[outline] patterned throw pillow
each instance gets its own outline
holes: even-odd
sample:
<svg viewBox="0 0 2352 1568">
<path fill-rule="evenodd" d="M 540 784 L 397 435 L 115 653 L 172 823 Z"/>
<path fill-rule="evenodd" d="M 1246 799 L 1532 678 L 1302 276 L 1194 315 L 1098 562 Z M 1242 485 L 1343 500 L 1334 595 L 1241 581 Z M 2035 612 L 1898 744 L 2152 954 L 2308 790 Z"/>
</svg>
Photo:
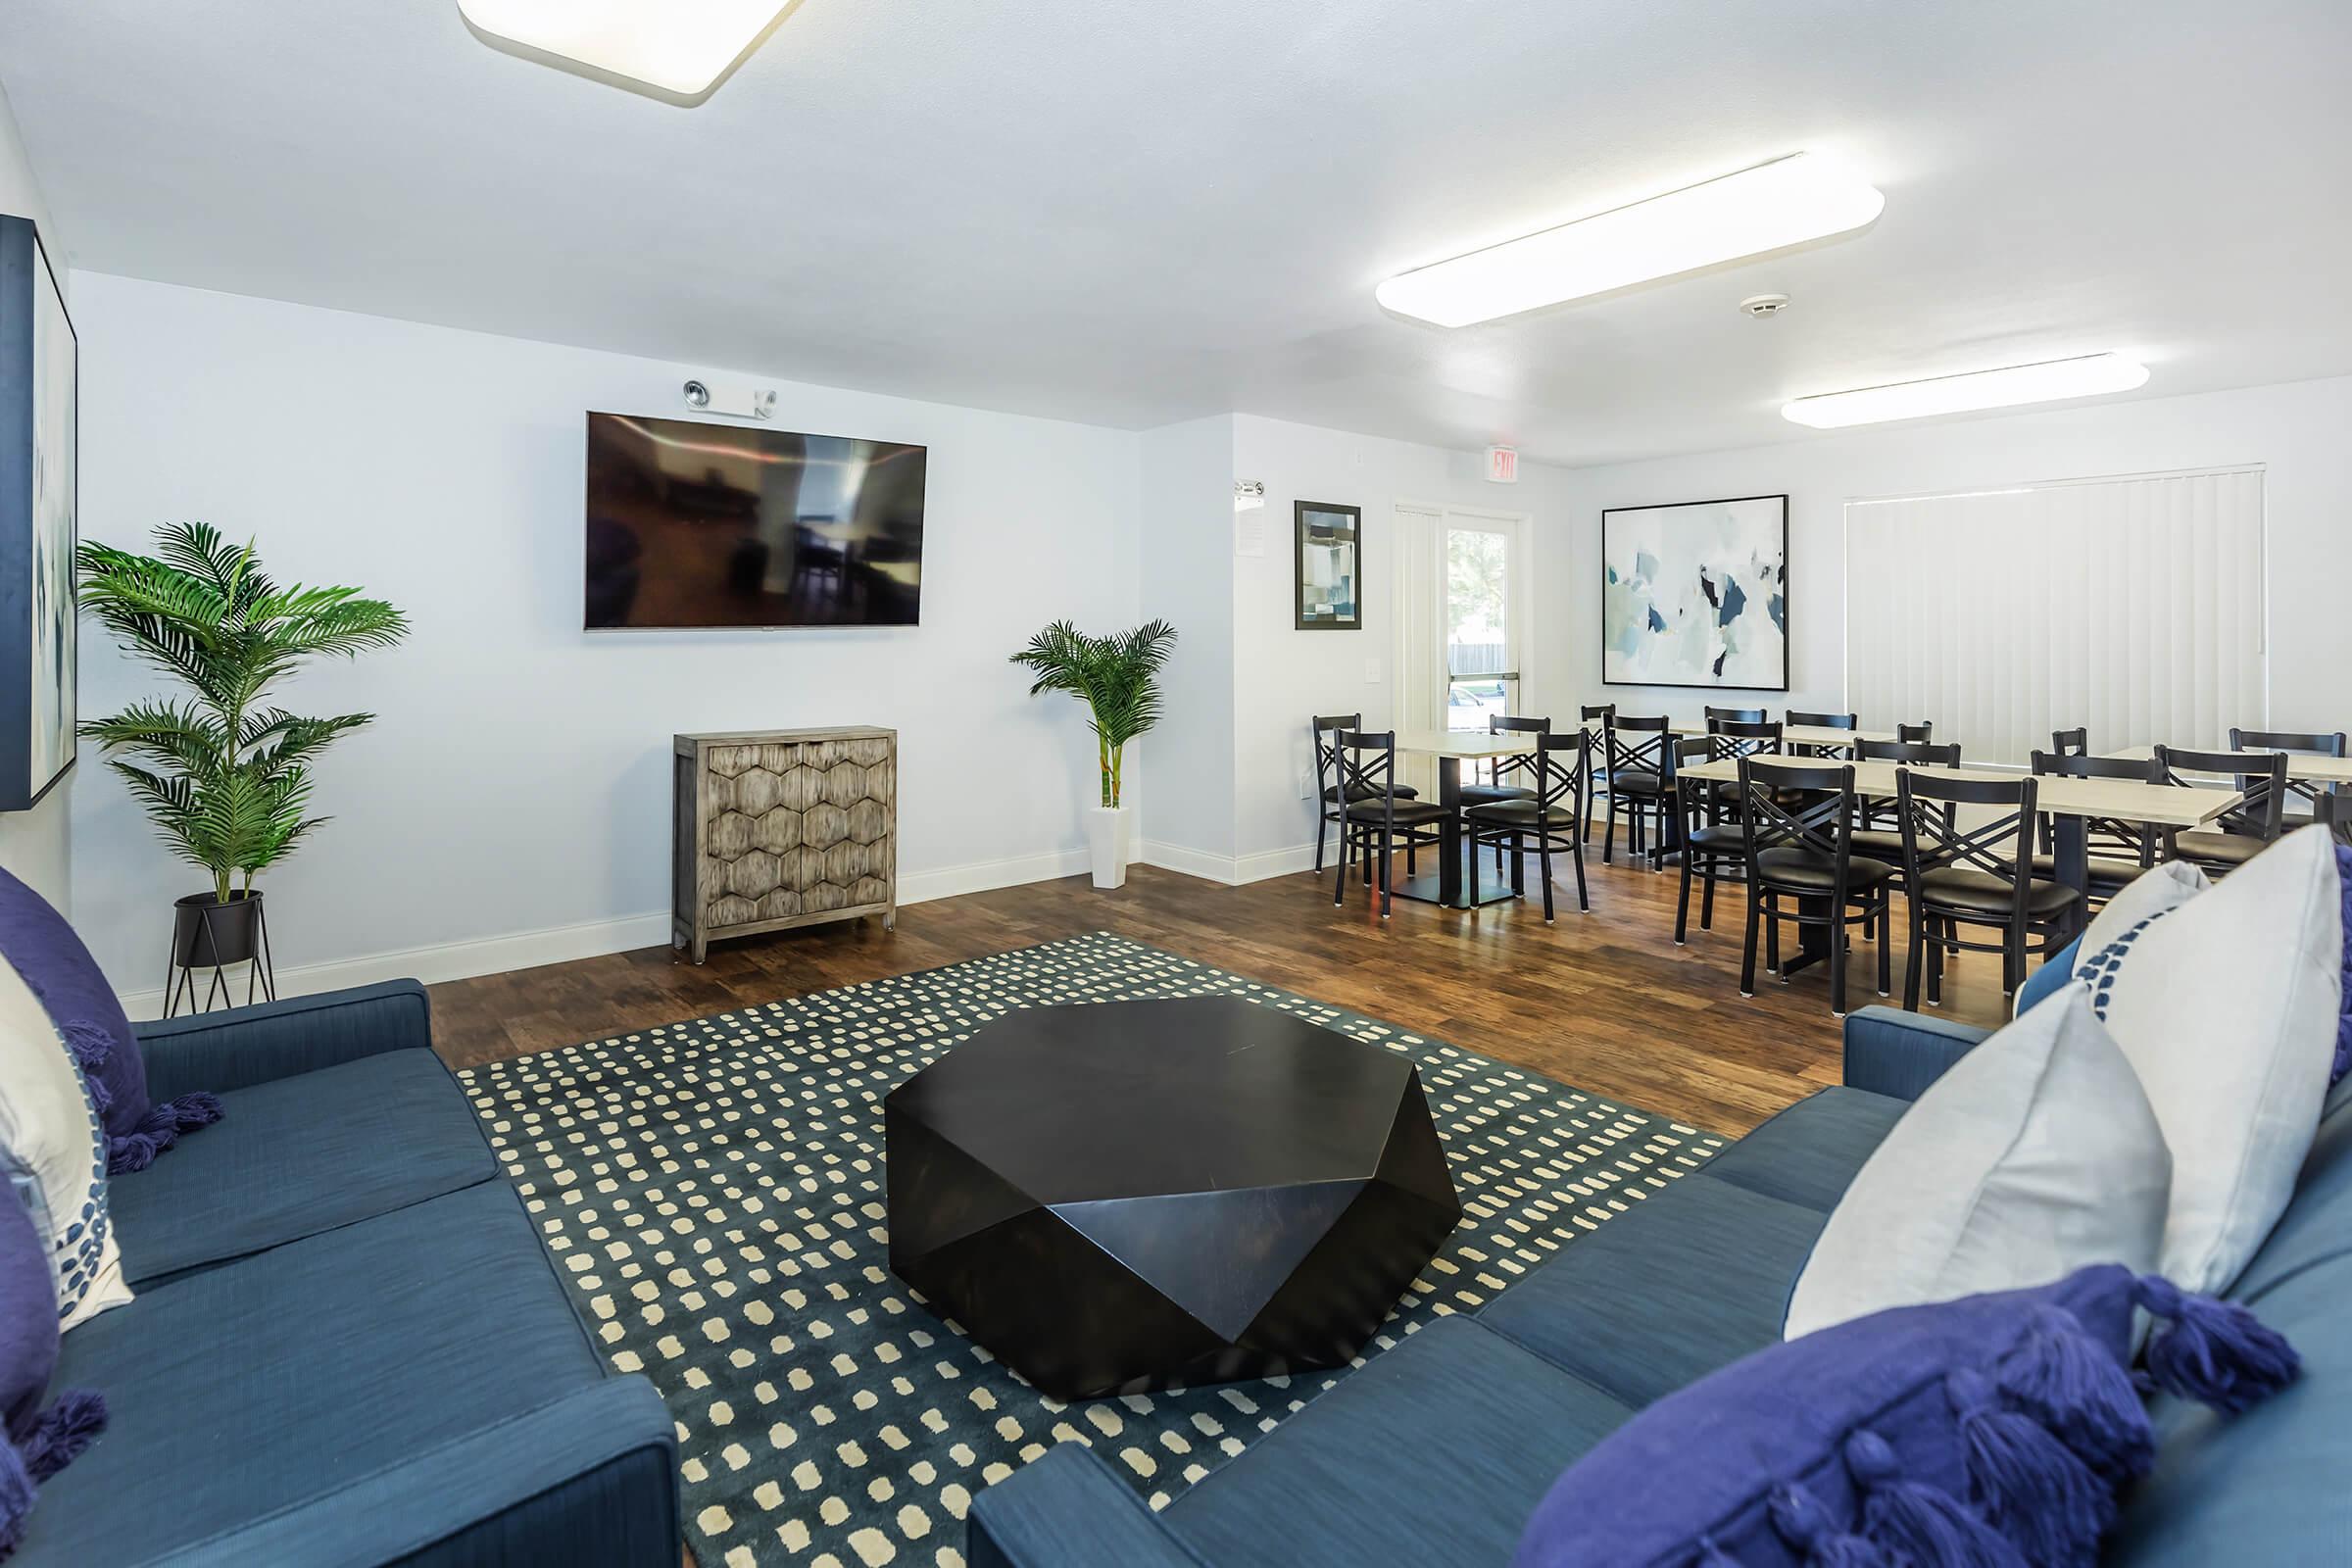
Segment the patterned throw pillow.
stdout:
<svg viewBox="0 0 2352 1568">
<path fill-rule="evenodd" d="M 2091 1568 L 2125 1488 L 2153 1468 L 2157 1443 L 2130 1369 L 2134 1308 L 2161 1320 L 2145 1353 L 2145 1378 L 2158 1388 L 2233 1415 L 2287 1385 L 2300 1370 L 2295 1350 L 2239 1305 L 2184 1295 L 2163 1280 L 2111 1264 L 2090 1267 L 2052 1285 L 1880 1313 L 1762 1350 L 1649 1405 L 1563 1473 L 1530 1519 L 1514 1560 L 1516 1568 L 1878 1568 L 1895 1564 L 1970 1568 Z"/>
<path fill-rule="evenodd" d="M 69 1330 L 108 1307 L 129 1301 L 107 1210 L 108 1140 L 99 1114 L 69 1046 L 37 999 L 13 968 L 0 963 L 0 1172 L 33 1220 L 49 1250 L 59 1321 Z"/>
<path fill-rule="evenodd" d="M 117 1173 L 143 1169 L 183 1133 L 218 1119 L 220 1106 L 214 1096 L 197 1092 L 161 1104 L 151 1104 L 135 1035 L 110 983 L 70 924 L 40 896 L 5 870 L 0 870 L 0 952 L 41 1003 L 74 1054 L 109 1135 L 109 1169 Z"/>
<path fill-rule="evenodd" d="M 70 1390 L 44 1407 L 47 1388 L 58 1361 L 60 1340 L 47 1248 L 27 1214 L 8 1193 L 0 1192 L 0 1558 L 5 1558 L 19 1543 L 38 1486 L 61 1469 L 97 1436 L 107 1420 L 104 1402 L 97 1395 Z"/>
<path fill-rule="evenodd" d="M 2161 1271 L 2193 1290 L 2226 1291 L 2282 1213 L 2318 1127 L 2342 1018 L 2343 899 L 2332 839 L 2316 825 L 2288 835 L 2204 893 L 2173 907 L 2140 915 L 2094 952 L 2087 943 L 2075 974 L 2090 989 L 2091 1006 L 2132 1063 L 2173 1152 L 2174 1174 Z"/>
</svg>

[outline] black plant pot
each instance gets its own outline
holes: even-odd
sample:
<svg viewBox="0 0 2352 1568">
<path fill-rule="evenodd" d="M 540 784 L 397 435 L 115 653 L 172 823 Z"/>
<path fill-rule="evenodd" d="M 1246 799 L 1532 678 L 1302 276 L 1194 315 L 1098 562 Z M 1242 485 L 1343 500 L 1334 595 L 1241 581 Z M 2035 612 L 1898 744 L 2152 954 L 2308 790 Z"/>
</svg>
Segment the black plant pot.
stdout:
<svg viewBox="0 0 2352 1568">
<path fill-rule="evenodd" d="M 235 891 L 225 904 L 209 891 L 176 900 L 166 1016 L 175 1015 L 183 997 L 191 1011 L 198 1010 L 197 972 L 209 970 L 210 982 L 205 988 L 201 1008 L 231 1000 L 225 970 L 228 966 L 250 962 L 247 1001 L 275 997 L 263 893 Z"/>
<path fill-rule="evenodd" d="M 208 967 L 250 961 L 259 948 L 264 896 L 257 892 L 234 892 L 226 904 L 220 903 L 214 893 L 208 892 L 183 897 L 175 902 L 174 962 L 181 967 Z"/>
</svg>

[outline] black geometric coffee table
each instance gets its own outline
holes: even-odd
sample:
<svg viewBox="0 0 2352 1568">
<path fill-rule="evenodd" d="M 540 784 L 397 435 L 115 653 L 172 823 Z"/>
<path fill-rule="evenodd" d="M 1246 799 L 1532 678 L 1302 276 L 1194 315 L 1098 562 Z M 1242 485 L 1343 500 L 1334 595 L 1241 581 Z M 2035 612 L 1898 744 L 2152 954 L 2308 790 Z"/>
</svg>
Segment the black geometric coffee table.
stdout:
<svg viewBox="0 0 2352 1568">
<path fill-rule="evenodd" d="M 1459 1207 L 1412 1060 L 1245 1000 L 1212 998 L 1031 1008 L 997 1019 L 885 1099 L 891 1268 L 1046 1395 L 1069 1400 L 1342 1365 L 1354 1355 L 1459 1218 Z"/>
</svg>

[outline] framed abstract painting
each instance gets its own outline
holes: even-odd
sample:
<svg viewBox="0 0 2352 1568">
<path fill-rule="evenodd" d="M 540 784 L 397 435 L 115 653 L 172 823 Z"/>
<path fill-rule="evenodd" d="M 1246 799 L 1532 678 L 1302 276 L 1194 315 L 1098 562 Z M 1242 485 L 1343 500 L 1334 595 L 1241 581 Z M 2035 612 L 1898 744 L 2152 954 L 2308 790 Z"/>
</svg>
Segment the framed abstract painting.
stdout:
<svg viewBox="0 0 2352 1568">
<path fill-rule="evenodd" d="M 75 758 L 76 341 L 49 257 L 30 220 L 0 216 L 0 811 L 28 809 L 70 770 Z"/>
<path fill-rule="evenodd" d="M 1295 503 L 1296 629 L 1361 630 L 1361 511 L 1356 507 L 1299 501 Z"/>
<path fill-rule="evenodd" d="M 1773 495 L 1603 511 L 1602 672 L 1603 684 L 1788 691 L 1790 685 L 1788 623 L 1788 495 Z"/>
</svg>

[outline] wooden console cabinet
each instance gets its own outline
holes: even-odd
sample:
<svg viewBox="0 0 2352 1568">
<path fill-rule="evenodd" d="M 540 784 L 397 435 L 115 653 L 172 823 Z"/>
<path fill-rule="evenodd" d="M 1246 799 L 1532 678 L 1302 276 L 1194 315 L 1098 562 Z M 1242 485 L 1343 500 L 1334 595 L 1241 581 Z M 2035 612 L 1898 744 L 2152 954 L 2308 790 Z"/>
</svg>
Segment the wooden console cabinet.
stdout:
<svg viewBox="0 0 2352 1568">
<path fill-rule="evenodd" d="M 813 730 L 676 735 L 673 761 L 673 943 L 701 964 L 712 940 L 874 914 L 896 929 L 896 732 L 887 728 L 853 727 Z"/>
</svg>

